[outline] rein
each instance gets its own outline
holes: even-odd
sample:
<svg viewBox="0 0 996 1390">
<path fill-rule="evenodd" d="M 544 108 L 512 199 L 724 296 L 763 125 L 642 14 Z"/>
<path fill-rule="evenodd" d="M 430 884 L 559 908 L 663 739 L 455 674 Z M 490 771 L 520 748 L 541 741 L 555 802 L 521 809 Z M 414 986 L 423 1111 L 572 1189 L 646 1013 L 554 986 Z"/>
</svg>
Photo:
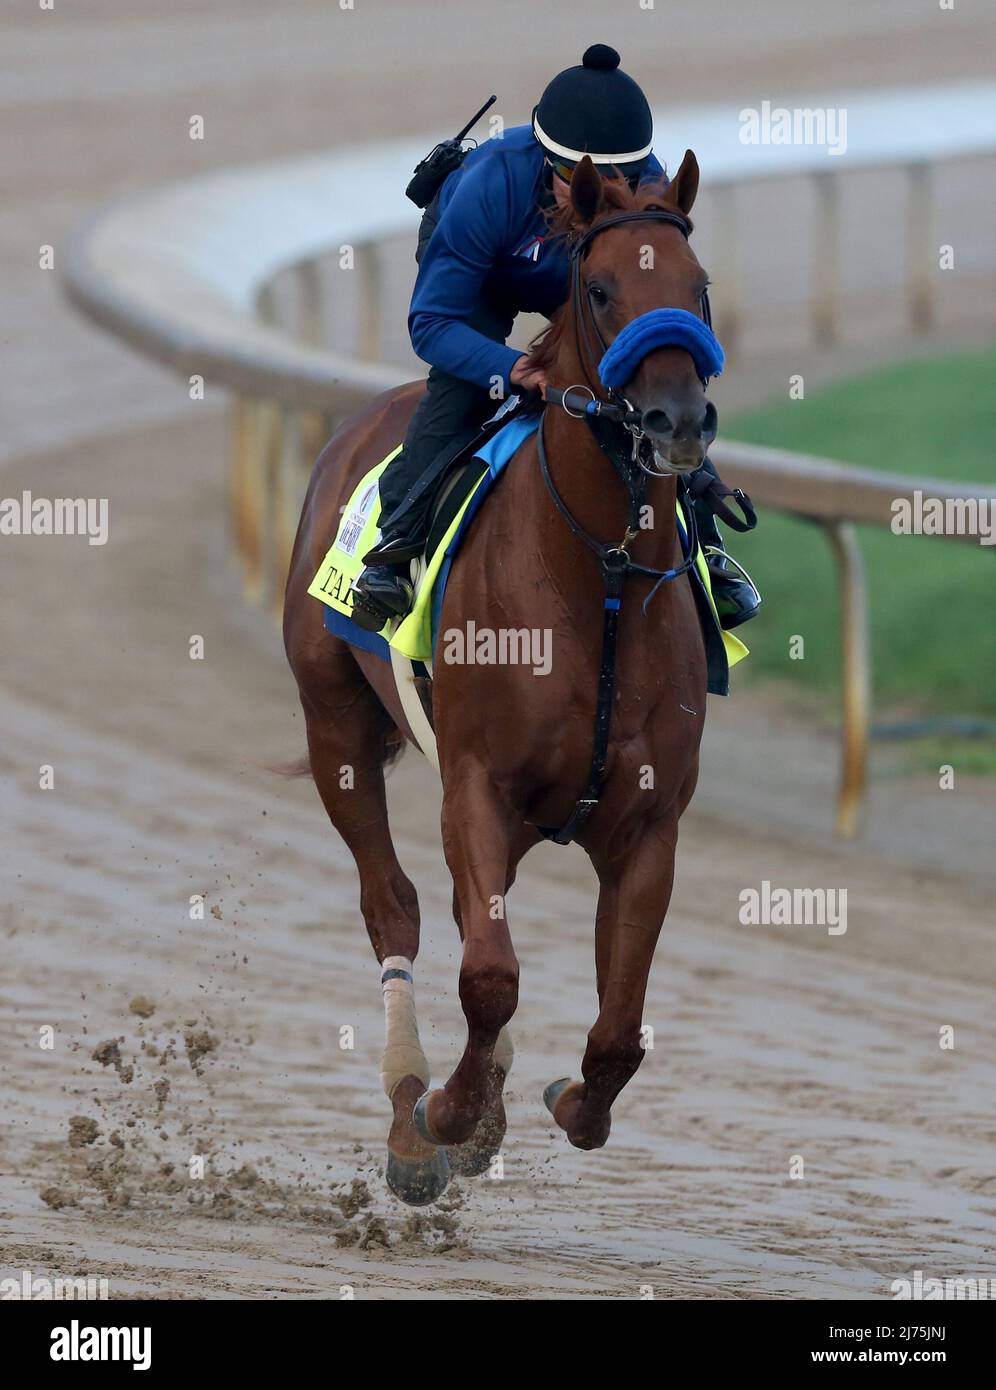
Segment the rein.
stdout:
<svg viewBox="0 0 996 1390">
<path fill-rule="evenodd" d="M 642 605 L 643 615 L 660 586 L 692 570 L 699 547 L 694 508 L 687 503 L 688 483 L 681 479 L 688 548 L 682 563 L 665 571 L 636 563 L 627 549 L 639 532 L 639 513 L 644 499 L 648 476 L 666 476 L 643 461 L 645 440 L 641 414 L 618 390 L 609 388 L 609 401 L 602 400 L 595 392 L 585 355 L 594 367 L 591 328 L 604 354 L 608 348 L 595 322 L 585 317 L 580 267 L 582 257 L 598 233 L 625 222 L 649 220 L 663 221 L 678 227 L 688 237 L 688 222 L 678 214 L 661 209 L 620 214 L 598 223 L 577 240 L 571 251 L 571 295 L 576 345 L 588 386 L 573 386 L 562 390 L 547 387 L 546 404 L 559 405 L 573 418 L 584 420 L 626 487 L 629 505 L 627 528 L 618 546 L 600 542 L 579 523 L 558 491 L 550 471 L 544 435 L 545 413 L 541 418 L 536 442 L 541 474 L 553 502 L 574 535 L 595 555 L 604 585 L 602 649 L 597 692 L 592 757 L 585 786 L 567 821 L 558 829 L 539 827 L 543 835 L 555 843 L 566 844 L 575 839 L 601 798 L 607 764 L 614 693 L 619 622 L 625 579 L 632 574 L 655 578 L 656 582 Z M 632 449 L 620 445 L 619 425 L 632 437 Z M 705 323 L 712 326 L 706 295 L 703 300 Z"/>
</svg>

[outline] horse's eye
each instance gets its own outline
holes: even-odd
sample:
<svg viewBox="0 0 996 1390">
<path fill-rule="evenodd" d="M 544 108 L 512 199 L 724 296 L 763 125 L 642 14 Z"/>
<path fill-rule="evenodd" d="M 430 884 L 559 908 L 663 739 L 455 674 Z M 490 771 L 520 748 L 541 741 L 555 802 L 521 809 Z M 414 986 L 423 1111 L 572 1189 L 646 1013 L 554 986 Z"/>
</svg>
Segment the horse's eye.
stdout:
<svg viewBox="0 0 996 1390">
<path fill-rule="evenodd" d="M 608 303 L 608 296 L 602 287 L 597 285 L 591 285 L 588 292 L 591 302 L 597 306 L 601 307 Z"/>
</svg>

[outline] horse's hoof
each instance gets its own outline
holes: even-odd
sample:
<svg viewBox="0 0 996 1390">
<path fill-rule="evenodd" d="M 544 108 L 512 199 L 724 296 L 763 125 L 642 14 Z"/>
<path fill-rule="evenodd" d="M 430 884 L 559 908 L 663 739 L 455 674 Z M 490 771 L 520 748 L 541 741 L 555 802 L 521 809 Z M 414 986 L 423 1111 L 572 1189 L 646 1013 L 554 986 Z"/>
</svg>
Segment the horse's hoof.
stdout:
<svg viewBox="0 0 996 1390">
<path fill-rule="evenodd" d="M 545 1089 L 543 1093 L 544 1104 L 551 1114 L 555 1116 L 555 1107 L 563 1093 L 572 1083 L 568 1076 L 551 1082 Z"/>
<path fill-rule="evenodd" d="M 425 1091 L 415 1104 L 412 1115 L 414 1125 L 418 1133 L 426 1142 L 437 1146 L 441 1145 L 441 1140 L 430 1131 L 428 1124 L 428 1104 L 433 1092 Z"/>
<path fill-rule="evenodd" d="M 387 1186 L 398 1199 L 407 1205 L 415 1207 L 425 1206 L 437 1200 L 447 1188 L 450 1178 L 450 1166 L 446 1150 L 440 1147 L 429 1158 L 418 1160 L 401 1158 L 389 1149 L 386 1173 Z"/>
</svg>

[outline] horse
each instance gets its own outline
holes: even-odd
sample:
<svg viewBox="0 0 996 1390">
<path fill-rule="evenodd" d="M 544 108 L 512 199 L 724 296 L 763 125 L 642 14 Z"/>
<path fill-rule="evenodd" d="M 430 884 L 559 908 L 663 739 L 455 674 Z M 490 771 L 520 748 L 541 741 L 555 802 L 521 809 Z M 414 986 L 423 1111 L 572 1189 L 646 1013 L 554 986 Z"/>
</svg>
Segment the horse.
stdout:
<svg viewBox="0 0 996 1390">
<path fill-rule="evenodd" d="M 380 1075 L 394 1114 L 388 1138 L 387 1183 L 411 1206 L 436 1200 L 453 1172 L 484 1172 L 505 1136 L 502 1090 L 513 1059 L 508 1027 L 517 1005 L 519 971 L 505 906 L 519 863 L 551 827 L 570 822 L 599 879 L 593 943 L 599 1012 L 587 1037 L 579 1081 L 555 1080 L 544 1094 L 549 1109 L 572 1145 L 587 1151 L 607 1142 L 613 1102 L 643 1061 L 642 1014 L 651 962 L 671 896 L 679 820 L 695 790 L 707 692 L 707 662 L 690 582 L 662 582 L 687 568 L 676 518 L 677 481 L 700 466 L 715 432 L 715 411 L 690 350 L 677 344 L 653 347 L 626 383 L 624 400 L 647 439 L 655 449 L 639 519 L 597 439 L 570 402 L 605 400 L 596 375 L 601 353 L 629 322 L 662 307 L 701 319 L 708 278 L 687 241 L 700 170 L 690 150 L 670 183 L 631 190 L 623 179 L 603 180 L 587 157 L 577 165 L 554 231 L 585 250 L 573 260 L 573 293 L 532 348 L 531 363 L 544 368 L 549 384 L 541 429 L 520 446 L 466 533 L 446 586 L 439 632 L 540 629 L 551 638 L 551 669 L 435 660 L 430 701 L 442 784 L 441 841 L 454 889 L 454 914 L 463 945 L 458 987 L 468 1035 L 461 1059 L 444 1086 L 434 1089 L 419 1038 L 412 980 L 421 929 L 416 891 L 398 861 L 388 822 L 384 769 L 413 737 L 387 662 L 332 635 L 323 624 L 322 605 L 306 594 L 358 479 L 397 445 L 424 386 L 418 381 L 384 393 L 339 427 L 315 462 L 293 550 L 284 607 L 285 646 L 306 719 L 309 766 L 328 816 L 356 860 L 362 916 L 381 971 L 387 1031 Z M 630 565 L 627 601 L 618 623 L 609 705 L 602 698 L 606 596 L 591 546 Z M 595 795 L 578 811 L 599 702 L 607 739 Z"/>
</svg>

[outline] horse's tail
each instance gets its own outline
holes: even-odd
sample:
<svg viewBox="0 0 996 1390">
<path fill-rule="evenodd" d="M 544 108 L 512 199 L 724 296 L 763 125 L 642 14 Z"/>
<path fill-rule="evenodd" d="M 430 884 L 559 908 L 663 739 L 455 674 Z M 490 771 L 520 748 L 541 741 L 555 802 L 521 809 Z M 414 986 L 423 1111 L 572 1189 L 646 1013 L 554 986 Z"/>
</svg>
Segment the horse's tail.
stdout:
<svg viewBox="0 0 996 1390">
<path fill-rule="evenodd" d="M 406 740 L 403 734 L 395 725 L 391 724 L 385 730 L 382 738 L 381 763 L 385 770 L 389 769 L 397 762 L 405 748 Z M 286 779 L 309 778 L 313 776 L 309 755 L 306 753 L 303 757 L 288 762 L 265 764 L 266 771 Z"/>
<path fill-rule="evenodd" d="M 264 769 L 273 774 L 288 779 L 311 777 L 312 772 L 309 754 L 305 755 L 297 760 L 287 762 L 266 764 Z"/>
<path fill-rule="evenodd" d="M 406 746 L 406 739 L 402 732 L 393 723 L 384 731 L 382 746 L 382 765 L 386 771 L 398 761 Z"/>
</svg>

